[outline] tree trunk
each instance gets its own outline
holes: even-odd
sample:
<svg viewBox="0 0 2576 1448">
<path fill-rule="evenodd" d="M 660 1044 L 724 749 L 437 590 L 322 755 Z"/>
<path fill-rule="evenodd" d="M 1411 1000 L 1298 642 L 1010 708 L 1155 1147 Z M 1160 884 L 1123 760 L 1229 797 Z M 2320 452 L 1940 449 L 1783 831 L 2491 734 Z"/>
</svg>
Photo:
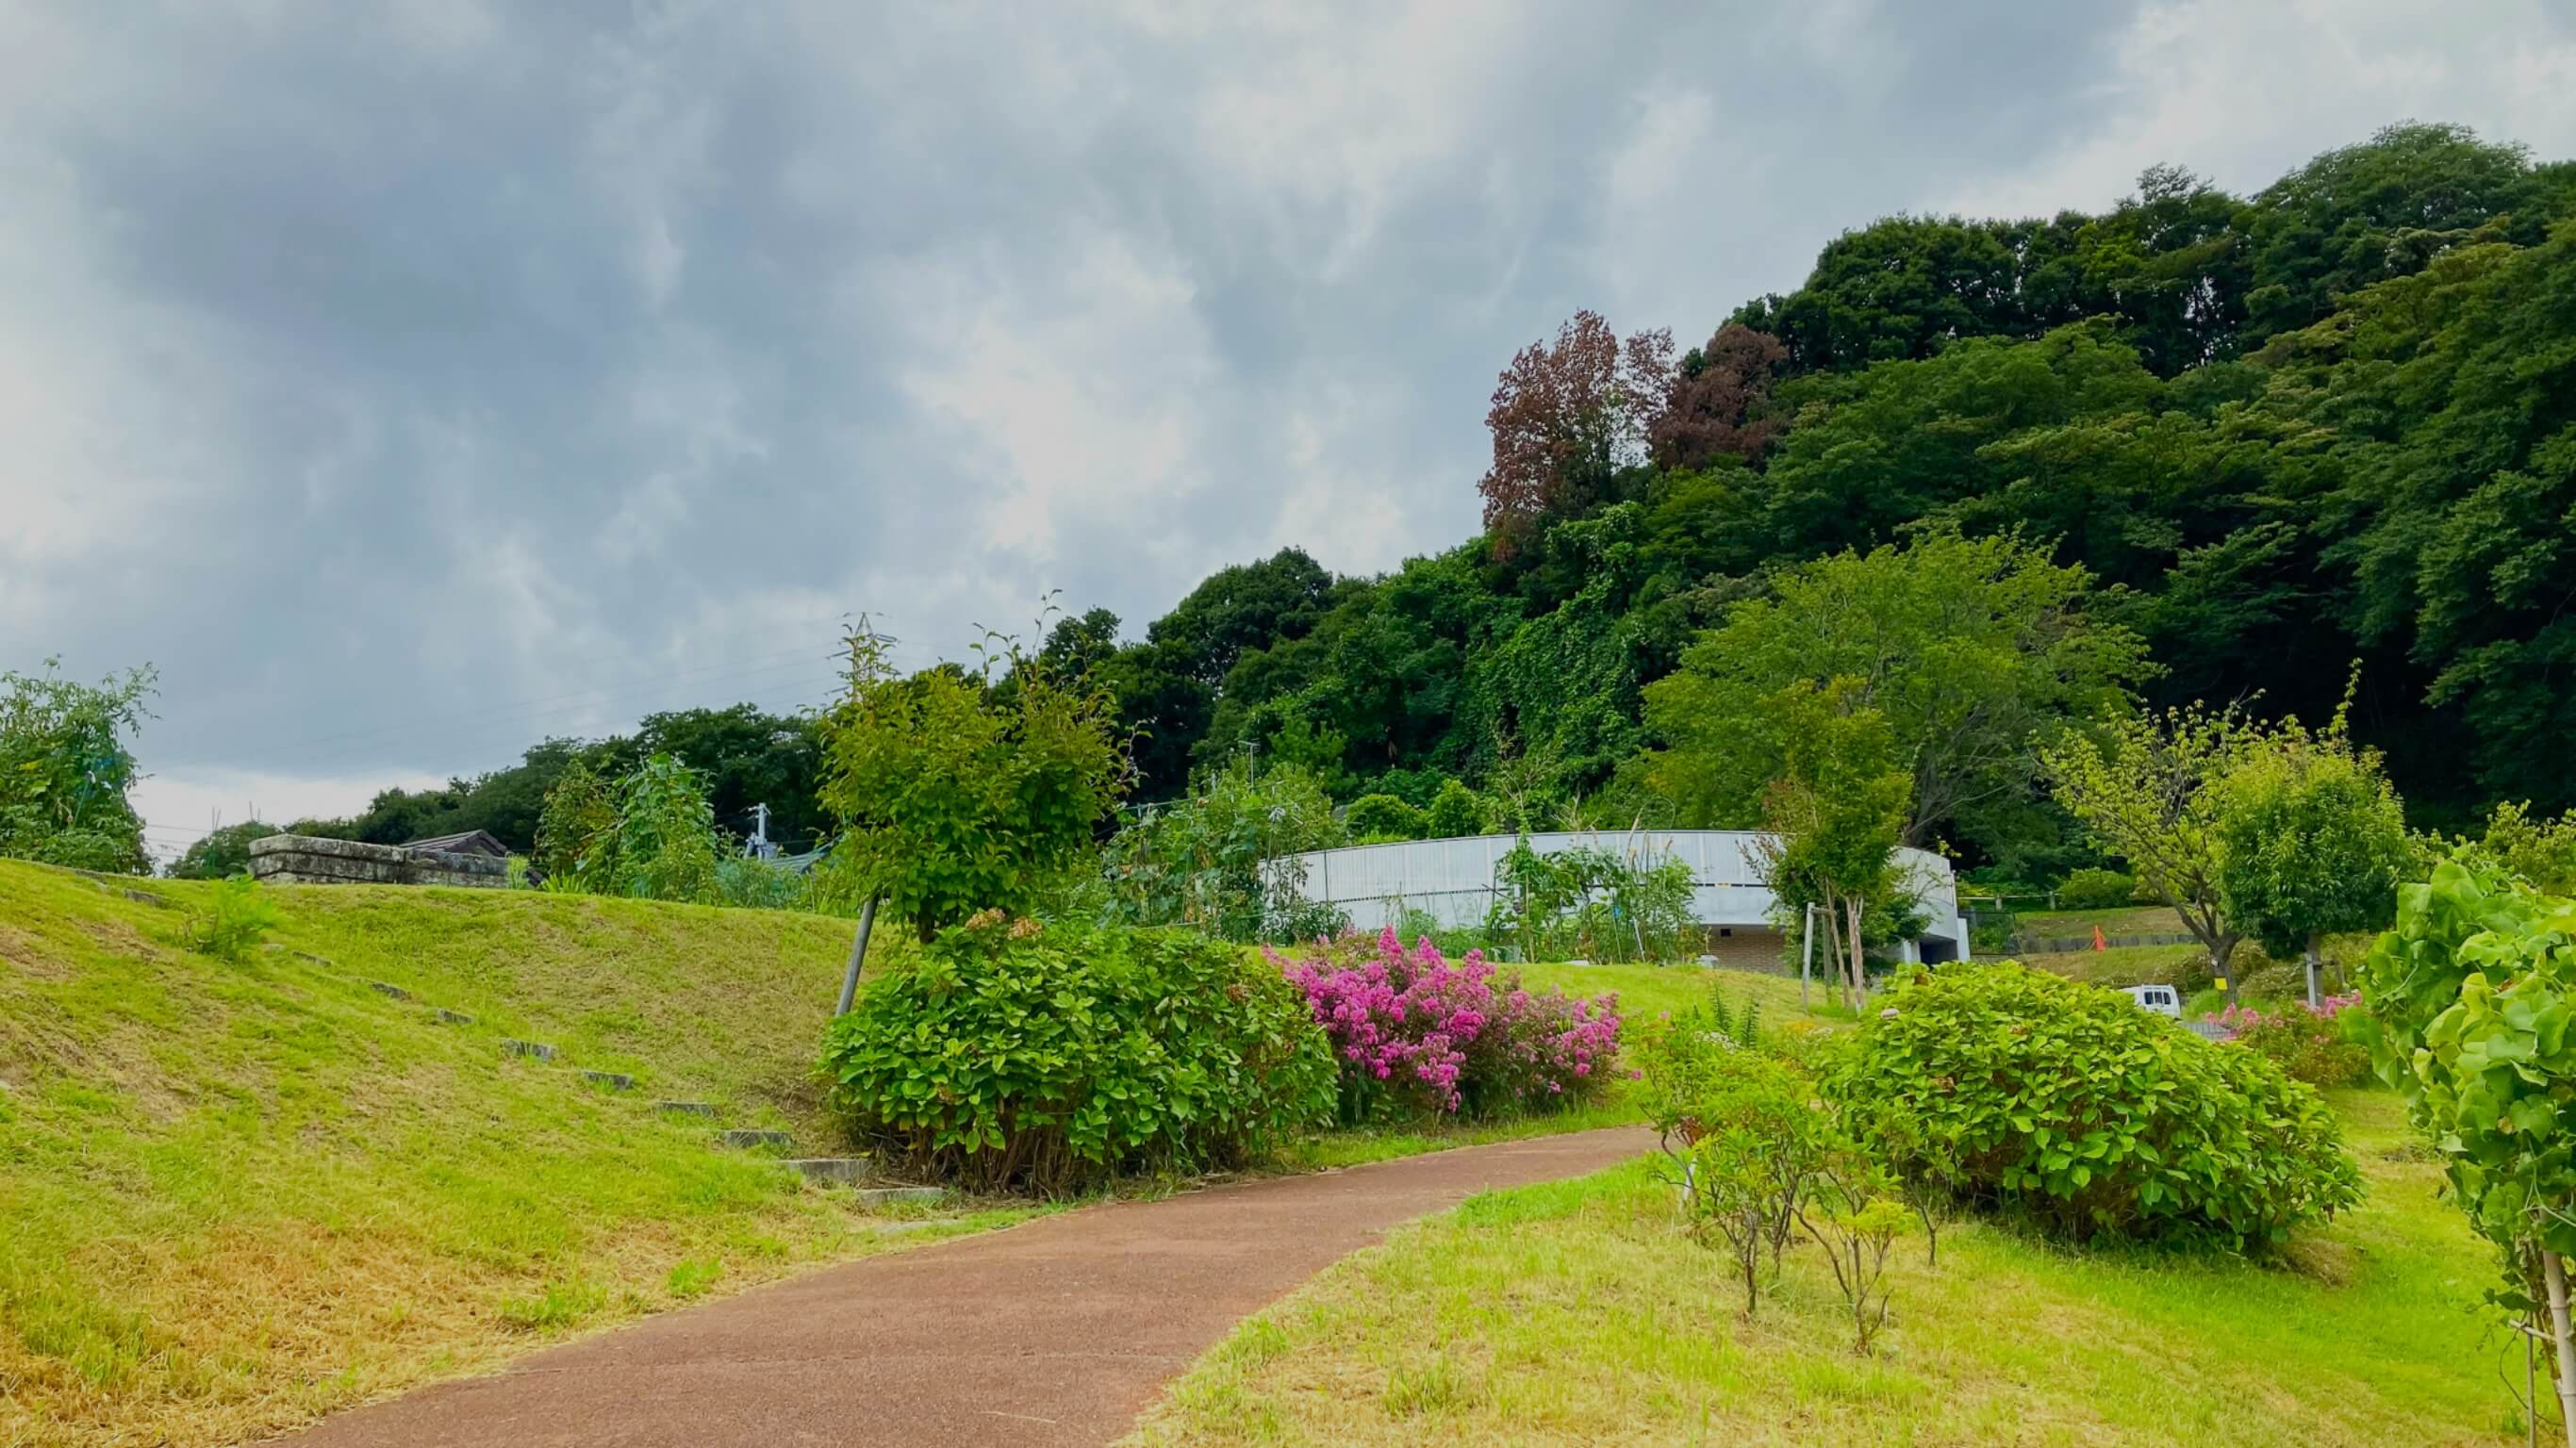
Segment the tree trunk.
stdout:
<svg viewBox="0 0 2576 1448">
<path fill-rule="evenodd" d="M 2233 951 L 2238 942 L 2232 937 L 2220 937 L 2212 941 L 2203 941 L 2212 961 L 2214 975 L 2224 980 L 2227 1004 L 2232 1007 L 2238 1004 L 2240 984 L 2231 967 Z"/>
<path fill-rule="evenodd" d="M 2576 1448 L 2576 1376 L 2576 1332 L 2572 1332 L 2567 1282 L 2561 1257 L 2544 1244 L 2541 1248 L 2555 1349 L 2555 1380 L 2566 1438 L 2570 1448 Z"/>
<path fill-rule="evenodd" d="M 2307 1004 L 2311 1011 L 2319 1010 L 2322 1004 L 2321 981 L 2321 937 L 2312 933 L 2307 939 L 2304 954 Z"/>
</svg>

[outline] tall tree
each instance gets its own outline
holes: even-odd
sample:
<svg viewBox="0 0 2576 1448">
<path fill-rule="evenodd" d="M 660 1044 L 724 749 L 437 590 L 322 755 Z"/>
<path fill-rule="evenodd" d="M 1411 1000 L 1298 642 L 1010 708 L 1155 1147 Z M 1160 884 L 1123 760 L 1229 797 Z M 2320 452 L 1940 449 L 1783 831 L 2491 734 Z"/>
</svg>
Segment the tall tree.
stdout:
<svg viewBox="0 0 2576 1448">
<path fill-rule="evenodd" d="M 2302 954 L 2309 1006 L 2321 1003 L 2321 940 L 2327 934 L 2384 928 L 2394 913 L 2397 884 L 2414 866 L 2414 852 L 2401 805 L 2374 752 L 2352 746 L 2340 716 L 2326 732 L 2313 734 L 2292 723 L 2249 747 L 2221 779 L 2216 826 L 2219 889 L 2229 911 L 2274 955 Z"/>
<path fill-rule="evenodd" d="M 1840 555 L 1779 573 L 1772 596 L 1739 602 L 1685 654 L 1680 671 L 1644 689 L 1647 723 L 1663 745 L 1646 758 L 1646 778 L 1677 810 L 1677 824 L 1739 828 L 1756 822 L 1763 789 L 1781 775 L 1794 740 L 1767 701 L 1800 680 L 1819 688 L 1848 679 L 1848 707 L 1876 711 L 1891 725 L 1913 788 L 1903 842 L 1922 847 L 1947 833 L 2001 858 L 2046 836 L 2034 814 L 2040 778 L 2032 744 L 2067 722 L 2120 713 L 2153 667 L 2133 632 L 2090 617 L 2091 583 L 2083 568 L 2053 564 L 2046 548 L 2011 538 L 1971 539 L 1935 530 L 1906 545 Z"/>
<path fill-rule="evenodd" d="M 1505 553 L 1534 539 L 1547 520 L 1578 515 L 1617 496 L 1619 476 L 1645 461 L 1647 433 L 1671 383 L 1672 342 L 1668 331 L 1641 332 L 1622 342 L 1601 316 L 1586 309 L 1563 324 L 1554 343 L 1534 343 L 1517 353 L 1498 379 L 1487 421 L 1492 438 L 1492 463 L 1480 484 L 1486 529 Z"/>
<path fill-rule="evenodd" d="M 1096 824 L 1108 814 L 1127 780 L 1109 696 L 1085 680 L 1061 679 L 1034 659 L 1006 651 L 987 664 L 1007 663 L 1020 683 L 1005 699 L 995 699 L 988 676 L 946 666 L 903 677 L 890 668 L 887 640 L 861 629 L 851 632 L 847 692 L 824 716 L 827 762 L 823 799 L 842 829 L 830 868 L 852 897 L 878 903 L 925 940 L 985 908 L 1023 914 L 1060 875 L 1090 854 Z"/>
<path fill-rule="evenodd" d="M 2244 935 L 2221 890 L 2219 818 L 2224 797 L 2220 782 L 2254 736 L 2245 717 L 2230 709 L 2213 713 L 2193 705 L 2156 716 L 2116 716 L 2042 747 L 2041 756 L 2054 797 L 2105 850 L 2128 863 L 2134 875 L 2170 907 L 2209 954 L 2214 974 L 2226 982 L 2230 1002 L 2237 1000 L 2238 984 L 2230 959 Z"/>
<path fill-rule="evenodd" d="M 1647 442 L 1656 465 L 1666 469 L 1702 469 L 1723 455 L 1754 463 L 1786 421 L 1768 409 L 1772 374 L 1786 359 L 1787 351 L 1777 338 L 1732 321 L 1722 326 L 1705 345 L 1685 353 L 1668 384 L 1662 405 L 1647 427 Z"/>
<path fill-rule="evenodd" d="M 2486 798 L 2527 798 L 2550 810 L 2576 805 L 2576 784 L 2558 758 L 2576 720 L 2576 540 L 2576 221 L 2566 222 L 2537 247 L 2482 245 L 2449 253 L 2418 274 L 2370 288 L 2331 323 L 2281 343 L 2285 376 L 2274 386 L 2280 408 L 2335 430 L 2340 481 L 2321 501 L 2314 526 L 2331 538 L 2324 557 L 2349 588 L 2338 604 L 2363 644 L 2397 646 L 2427 679 L 2427 701 L 2465 725 L 2446 744 L 2466 757 Z"/>
<path fill-rule="evenodd" d="M 1912 783 L 1887 717 L 1859 702 L 1865 691 L 1858 678 L 1831 679 L 1822 687 L 1800 679 L 1761 702 L 1785 743 L 1780 774 L 1763 789 L 1761 817 L 1766 833 L 1755 846 L 1767 881 L 1781 910 L 1805 918 L 1802 931 L 1821 921 L 1829 965 L 1839 979 L 1845 1004 L 1859 1005 L 1867 996 L 1864 929 L 1870 914 L 1895 904 L 1902 879 L 1892 859 L 1908 820 Z"/>
<path fill-rule="evenodd" d="M 2330 314 L 2340 299 L 2373 284 L 2414 273 L 2445 251 L 2477 239 L 2536 243 L 2566 200 L 2553 176 L 2535 169 L 2524 146 L 2482 142 L 2465 126 L 2407 122 L 2385 128 L 2366 142 L 2324 153 L 2257 194 L 2250 219 L 2251 287 L 2247 300 L 2251 341 L 2302 329 Z"/>
</svg>

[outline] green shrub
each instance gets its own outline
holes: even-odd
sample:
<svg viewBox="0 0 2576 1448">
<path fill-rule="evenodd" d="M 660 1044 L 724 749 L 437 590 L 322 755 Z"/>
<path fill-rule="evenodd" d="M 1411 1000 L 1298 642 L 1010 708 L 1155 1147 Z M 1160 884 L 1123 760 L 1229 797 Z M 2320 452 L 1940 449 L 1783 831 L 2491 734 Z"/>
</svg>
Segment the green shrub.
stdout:
<svg viewBox="0 0 2576 1448">
<path fill-rule="evenodd" d="M 1959 1192 L 1973 1200 L 2018 1211 L 2045 1227 L 2078 1236 L 2209 1237 L 2248 1250 L 2277 1246 L 2293 1227 L 2329 1215 L 2357 1200 L 2358 1174 L 2320 1097 L 2259 1054 L 2206 1043 L 2114 993 L 2006 963 L 1952 967 L 1920 975 L 1885 998 L 1883 1011 L 1835 1044 L 1823 1080 L 1838 1101 L 1907 1108 L 1926 1130 L 1955 1145 Z"/>
<path fill-rule="evenodd" d="M 1361 796 L 1346 807 L 1343 822 L 1350 838 L 1361 843 L 1417 840 L 1426 837 L 1428 822 L 1424 811 L 1391 794 L 1378 793 Z"/>
<path fill-rule="evenodd" d="M 1335 908 L 1305 898 L 1306 871 L 1297 854 L 1342 844 L 1343 835 L 1321 778 L 1308 768 L 1278 764 L 1257 772 L 1247 760 L 1196 775 L 1187 799 L 1136 812 L 1101 851 L 1105 915 L 1120 923 L 1143 926 L 1185 925 L 1238 942 L 1303 940 L 1336 933 L 1345 923 Z"/>
<path fill-rule="evenodd" d="M 787 910 L 814 910 L 817 906 L 814 878 L 770 860 L 744 856 L 728 856 L 717 861 L 714 874 L 715 901 L 730 907 Z"/>
<path fill-rule="evenodd" d="M 245 873 L 215 882 L 207 892 L 208 908 L 205 914 L 192 914 L 187 927 L 187 943 L 192 950 L 236 963 L 248 957 L 280 919 L 280 912 L 255 879 Z"/>
<path fill-rule="evenodd" d="M 1423 811 L 1424 837 L 1436 839 L 1474 837 L 1487 833 L 1491 826 L 1492 812 L 1486 801 L 1464 783 L 1454 778 L 1445 781 L 1428 807 Z"/>
<path fill-rule="evenodd" d="M 2055 891 L 2057 908 L 2065 910 L 2103 910 L 2128 908 L 2134 901 L 2137 881 L 2126 873 L 2106 869 L 2086 868 L 2072 871 Z"/>
<path fill-rule="evenodd" d="M 2238 948 L 2236 968 L 2240 971 L 2238 995 L 2240 1000 L 2283 1000 L 2304 998 L 2304 969 L 2297 963 L 2273 962 L 2249 945 Z"/>
<path fill-rule="evenodd" d="M 2351 1037 L 2339 1014 L 2353 1003 L 2348 997 L 2328 997 L 2324 1010 L 2315 1012 L 2295 1002 L 2273 1011 L 2258 1011 L 2240 1006 L 2223 1012 L 2219 1019 L 2234 1029 L 2234 1043 L 2268 1057 L 2294 1079 L 2322 1089 L 2358 1085 L 2371 1074 L 2368 1048 Z"/>
<path fill-rule="evenodd" d="M 986 911 L 878 976 L 851 1011 L 827 1031 L 823 1062 L 831 1103 L 858 1135 L 921 1170 L 983 1190 L 1022 1186 L 1052 1192 L 1132 1168 L 1190 1170 L 1232 1165 L 1287 1134 L 1332 1119 L 1337 1066 L 1298 989 L 1239 950 L 1190 931 L 1039 925 Z"/>
</svg>

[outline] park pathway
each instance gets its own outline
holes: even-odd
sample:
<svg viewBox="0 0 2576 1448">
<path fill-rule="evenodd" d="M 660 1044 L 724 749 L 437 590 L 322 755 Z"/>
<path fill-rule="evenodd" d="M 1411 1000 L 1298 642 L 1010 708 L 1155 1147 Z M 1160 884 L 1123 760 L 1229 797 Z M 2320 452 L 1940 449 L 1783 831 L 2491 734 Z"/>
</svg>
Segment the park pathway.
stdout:
<svg viewBox="0 0 2576 1448">
<path fill-rule="evenodd" d="M 1155 1201 L 1111 1203 L 830 1268 L 531 1355 L 493 1376 L 449 1382 L 339 1415 L 282 1442 L 298 1448 L 769 1448 L 1107 1444 L 1123 1434 L 1169 1379 L 1245 1317 L 1397 1224 L 1450 1207 L 1477 1191 L 1585 1174 L 1649 1150 L 1651 1134 L 1626 1127 L 1458 1149 L 1336 1171 L 1247 1182 Z"/>
</svg>

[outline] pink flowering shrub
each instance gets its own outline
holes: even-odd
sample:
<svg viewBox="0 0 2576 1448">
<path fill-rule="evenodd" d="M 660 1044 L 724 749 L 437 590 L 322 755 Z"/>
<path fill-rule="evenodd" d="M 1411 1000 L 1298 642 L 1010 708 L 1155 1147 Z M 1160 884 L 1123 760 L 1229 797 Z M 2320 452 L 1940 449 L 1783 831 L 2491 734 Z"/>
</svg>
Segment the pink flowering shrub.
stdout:
<svg viewBox="0 0 2576 1448">
<path fill-rule="evenodd" d="M 1446 1115 L 1488 1115 L 1580 1099 L 1595 1092 L 1607 1077 L 1619 1030 L 1615 993 L 1588 1000 L 1553 991 L 1533 993 L 1472 950 L 1453 966 L 1426 937 L 1408 951 L 1390 927 L 1373 941 L 1354 932 L 1317 942 L 1296 960 L 1267 951 L 1270 960 L 1304 993 L 1340 1064 L 1344 1117 L 1356 1121 L 1388 1108 Z"/>
<path fill-rule="evenodd" d="M 2268 1012 L 2237 1004 L 2204 1017 L 2228 1030 L 2230 1040 L 2275 1060 L 2293 1078 L 2321 1088 L 2359 1084 L 2368 1072 L 2368 1050 L 2345 1037 L 2337 1018 L 2343 1011 L 2360 1009 L 2359 993 L 2324 997 L 2315 1010 L 2298 1001 Z"/>
</svg>

